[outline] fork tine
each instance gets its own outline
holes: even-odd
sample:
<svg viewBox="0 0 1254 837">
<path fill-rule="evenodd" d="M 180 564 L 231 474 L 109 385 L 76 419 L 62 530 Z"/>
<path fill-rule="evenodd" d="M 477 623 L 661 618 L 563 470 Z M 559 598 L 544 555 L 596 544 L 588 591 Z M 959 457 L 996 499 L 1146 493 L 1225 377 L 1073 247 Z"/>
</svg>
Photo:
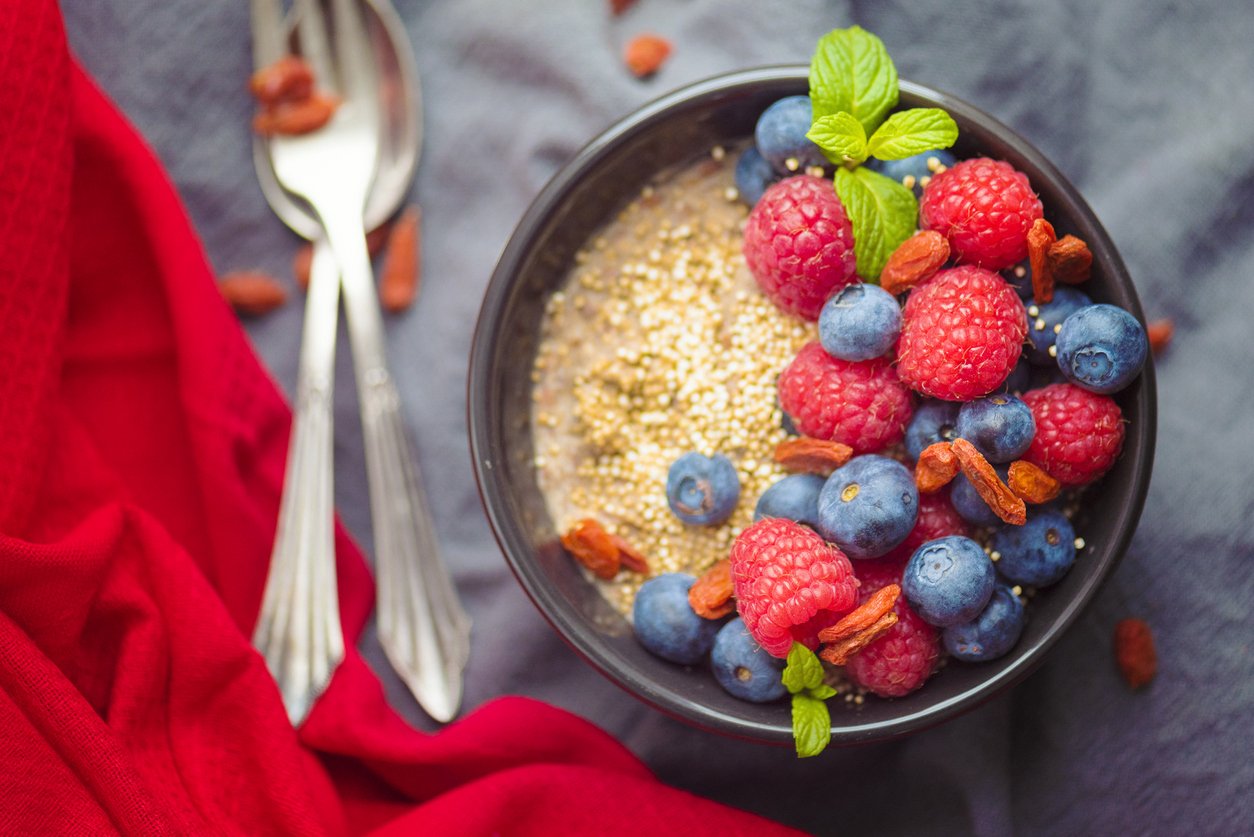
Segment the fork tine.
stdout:
<svg viewBox="0 0 1254 837">
<path fill-rule="evenodd" d="M 346 96 L 366 101 L 372 100 L 376 83 L 371 44 L 367 38 L 358 0 L 331 0 L 331 9 L 333 14 L 336 55 L 342 88 Z"/>
<path fill-rule="evenodd" d="M 277 0 L 251 0 L 250 13 L 254 69 L 260 69 L 274 63 L 287 52 L 284 41 L 283 18 L 281 3 Z"/>
<path fill-rule="evenodd" d="M 297 15 L 297 28 L 301 55 L 310 65 L 314 73 L 319 88 L 331 92 L 338 92 L 339 86 L 332 62 L 325 15 L 322 0 L 296 0 L 293 10 Z"/>
</svg>

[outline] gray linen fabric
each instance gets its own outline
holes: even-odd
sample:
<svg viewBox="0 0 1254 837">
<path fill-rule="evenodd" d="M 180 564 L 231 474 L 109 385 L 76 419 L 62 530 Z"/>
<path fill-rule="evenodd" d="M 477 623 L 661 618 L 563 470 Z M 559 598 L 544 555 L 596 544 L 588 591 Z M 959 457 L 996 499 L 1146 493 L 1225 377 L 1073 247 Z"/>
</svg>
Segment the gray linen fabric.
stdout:
<svg viewBox="0 0 1254 837">
<path fill-rule="evenodd" d="M 1254 310 L 1254 14 L 1243 0 L 1064 2 L 985 0 L 766 3 L 761 0 L 643 0 L 621 19 L 610 18 L 606 0 L 400 2 L 418 54 L 426 105 L 426 145 L 414 194 L 425 210 L 424 288 L 416 308 L 389 321 L 388 344 L 430 486 L 441 539 L 476 625 L 466 696 L 467 708 L 506 692 L 534 696 L 584 715 L 620 738 L 668 782 L 821 834 L 1232 834 L 1254 830 L 1254 658 L 1254 564 L 1254 453 L 1246 419 L 1254 407 L 1249 311 Z M 1148 315 L 1175 318 L 1176 342 L 1159 364 L 1160 418 L 1156 474 L 1142 523 L 1126 561 L 1039 671 L 1010 694 L 942 727 L 896 743 L 839 751 L 799 763 L 790 752 L 712 736 L 670 720 L 617 689 L 570 653 L 530 604 L 506 568 L 481 512 L 465 442 L 464 386 L 470 336 L 483 288 L 515 221 L 549 176 L 595 133 L 650 98 L 698 78 L 753 65 L 807 61 L 818 33 L 858 22 L 884 38 L 903 75 L 954 92 L 1019 130 L 1070 176 L 1108 228 L 1137 282 Z M 248 165 L 250 103 L 241 89 L 249 68 L 247 3 L 194 0 L 62 0 L 74 50 L 150 141 L 174 178 L 217 270 L 261 266 L 286 277 L 297 242 L 268 211 Z M 341 350 L 337 399 L 337 497 L 343 518 L 368 551 L 371 543 L 362 451 L 348 353 Z M 1145 693 L 1130 694 L 1113 670 L 1111 626 L 1124 615 L 1143 615 L 1156 627 L 1160 676 Z M 246 327 L 276 379 L 289 392 L 294 384 L 302 307 L 298 302 Z M 655 79 L 640 83 L 620 66 L 621 45 L 641 30 L 671 37 L 676 53 Z M 398 709 L 421 728 L 429 723 L 383 666 L 371 637 L 364 643 Z"/>
</svg>

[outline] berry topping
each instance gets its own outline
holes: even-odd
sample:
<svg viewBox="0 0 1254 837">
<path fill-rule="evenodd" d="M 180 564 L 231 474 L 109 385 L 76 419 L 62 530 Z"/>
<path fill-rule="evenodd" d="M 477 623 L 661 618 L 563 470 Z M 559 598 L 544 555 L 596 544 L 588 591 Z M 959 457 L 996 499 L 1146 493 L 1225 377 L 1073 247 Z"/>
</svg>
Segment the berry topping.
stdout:
<svg viewBox="0 0 1254 837">
<path fill-rule="evenodd" d="M 981 268 L 965 266 L 941 271 L 925 284 L 911 291 L 903 311 L 903 326 L 897 349 L 897 372 L 903 382 L 924 395 L 951 401 L 966 401 L 995 391 L 1006 379 L 1018 361 L 1028 327 L 1023 303 L 1000 275 Z"/>
<path fill-rule="evenodd" d="M 946 490 L 931 494 L 920 494 L 918 511 L 915 524 L 903 542 L 885 556 L 884 560 L 897 560 L 903 565 L 918 548 L 928 541 L 952 535 L 969 536 L 969 528 L 967 522 L 960 516 L 951 503 Z M 864 562 L 858 562 L 858 577 L 863 578 L 861 568 Z M 894 582 L 900 582 L 900 572 Z"/>
<path fill-rule="evenodd" d="M 724 625 L 716 635 L 710 658 L 711 665 L 715 678 L 728 693 L 742 700 L 759 703 L 774 701 L 783 697 L 788 693 L 782 679 L 783 661 L 767 653 L 750 635 L 742 619 L 736 618 Z"/>
<path fill-rule="evenodd" d="M 1144 328 L 1138 320 L 1125 310 L 1109 304 L 1096 304 L 1079 309 L 1065 319 L 1058 334 L 1055 346 L 1059 368 L 1070 381 L 1093 392 L 1110 394 L 1127 387 L 1140 372 L 1148 353 L 1148 339 Z"/>
<path fill-rule="evenodd" d="M 867 167 L 900 183 L 907 188 L 912 190 L 917 197 L 921 195 L 924 189 L 936 175 L 955 165 L 956 159 L 952 153 L 943 149 L 924 152 L 897 160 L 883 161 L 875 159 L 868 161 Z"/>
<path fill-rule="evenodd" d="M 852 227 L 845 211 L 830 182 L 822 178 L 804 175 L 787 178 L 769 187 L 750 213 L 745 225 L 743 250 L 748 267 L 765 294 L 781 309 L 808 320 L 816 320 L 825 301 L 836 291 L 855 280 L 856 267 Z"/>
<path fill-rule="evenodd" d="M 1113 466 L 1122 448 L 1125 430 L 1120 408 L 1111 397 L 1090 392 L 1070 383 L 1058 383 L 1025 393 L 1023 399 L 1032 411 L 1037 430 L 1032 444 L 1022 458 L 1036 465 L 1065 486 L 1080 486 L 1095 481 Z"/>
<path fill-rule="evenodd" d="M 1000 556 L 997 567 L 999 573 L 1013 583 L 1036 587 L 1050 586 L 1060 580 L 1073 564 L 1077 554 L 1074 529 L 1065 515 L 1053 509 L 1044 509 L 1029 517 L 1024 526 L 1006 526 L 994 532 L 992 547 Z"/>
<path fill-rule="evenodd" d="M 900 544 L 911 532 L 917 520 L 919 496 L 912 473 L 901 462 L 881 456 L 868 455 L 855 458 L 832 474 L 820 494 L 818 508 L 820 533 L 841 548 L 850 558 L 863 559 L 879 557 Z"/>
<path fill-rule="evenodd" d="M 957 436 L 970 442 L 991 463 L 1007 463 L 1016 459 L 1027 450 L 1035 433 L 1035 424 L 1031 411 L 1019 397 L 1006 394 L 997 394 L 966 403 L 959 409 L 956 427 Z"/>
<path fill-rule="evenodd" d="M 1021 600 L 1006 585 L 997 585 L 989 602 L 982 612 L 970 622 L 946 628 L 941 636 L 946 650 L 956 658 L 970 662 L 980 662 L 993 660 L 1005 655 L 1017 642 L 1025 624 L 1025 612 Z"/>
<path fill-rule="evenodd" d="M 819 646 L 818 631 L 835 623 L 855 605 L 857 586 L 848 558 L 837 548 L 827 543 L 816 533 L 797 523 L 785 519 L 765 518 L 743 530 L 732 545 L 731 558 L 734 588 L 739 612 L 752 636 L 773 656 L 784 658 L 795 640 L 813 650 Z"/>
<path fill-rule="evenodd" d="M 718 622 L 702 618 L 695 613 L 689 603 L 688 592 L 696 580 L 692 575 L 681 573 L 667 573 L 655 577 L 645 582 L 638 591 L 633 606 L 633 628 L 638 641 L 650 652 L 664 659 L 681 664 L 694 664 L 700 662 L 710 650 L 719 627 Z"/>
<path fill-rule="evenodd" d="M 971 621 L 983 610 L 992 594 L 995 583 L 995 573 L 992 561 L 976 541 L 960 536 L 949 536 L 923 544 L 912 556 L 903 573 L 902 590 L 910 605 L 925 621 L 942 628 Z"/>
<path fill-rule="evenodd" d="M 811 101 L 808 95 L 796 95 L 783 98 L 770 105 L 760 116 L 756 124 L 754 136 L 756 147 L 764 159 L 781 175 L 792 174 L 813 166 L 824 166 L 828 162 L 821 149 L 806 136 L 812 127 L 813 115 Z"/>
<path fill-rule="evenodd" d="M 739 498 L 740 484 L 736 468 L 726 456 L 719 454 L 709 457 L 691 451 L 677 458 L 669 469 L 666 488 L 668 504 L 676 516 L 685 523 L 693 525 L 719 525 L 732 515 Z"/>
<path fill-rule="evenodd" d="M 765 160 L 755 147 L 749 147 L 741 154 L 735 169 L 734 178 L 739 198 L 750 207 L 755 206 L 765 191 L 776 179 L 776 174 L 769 162 Z"/>
<path fill-rule="evenodd" d="M 903 596 L 899 596 L 893 608 L 899 621 L 847 662 L 846 671 L 860 686 L 882 697 L 901 697 L 921 687 L 933 671 L 939 655 L 939 636 L 936 628 L 922 620 L 914 611 Z M 861 584 L 859 591 L 860 603 L 888 584 L 901 584 L 905 559 L 883 558 L 856 563 L 856 574 Z"/>
<path fill-rule="evenodd" d="M 1091 300 L 1084 292 L 1066 286 L 1055 289 L 1053 297 L 1050 302 L 1037 304 L 1028 303 L 1029 330 L 1028 335 L 1030 343 L 1025 353 L 1032 364 L 1040 366 L 1054 366 L 1056 361 L 1049 349 L 1055 345 L 1057 336 L 1063 322 L 1073 313 L 1082 308 L 1092 304 Z"/>
<path fill-rule="evenodd" d="M 935 443 L 952 441 L 956 436 L 956 427 L 957 415 L 960 405 L 952 402 L 927 400 L 917 407 L 905 433 L 905 445 L 910 458 L 917 460 L 924 449 Z"/>
<path fill-rule="evenodd" d="M 966 476 L 960 473 L 952 481 L 950 491 L 950 502 L 958 515 L 973 525 L 987 527 L 998 526 L 1003 522 Z M 995 469 L 997 474 L 1004 482 L 1008 479 L 1008 468 L 1003 464 Z"/>
<path fill-rule="evenodd" d="M 877 452 L 901 439 L 912 414 L 911 394 L 900 382 L 896 371 L 888 360 L 881 358 L 864 361 L 846 361 L 833 358 L 816 342 L 803 347 L 798 355 L 780 376 L 778 391 L 781 407 L 794 421 L 803 435 L 844 443 L 858 453 Z"/>
<path fill-rule="evenodd" d="M 1010 267 L 1027 257 L 1027 234 L 1034 221 L 1043 216 L 1043 208 L 1026 176 L 1008 163 L 987 158 L 976 158 L 959 162 L 934 176 L 923 192 L 920 202 L 921 228 L 939 231 L 948 238 L 953 252 L 960 263 L 973 264 L 994 270 Z"/>
<path fill-rule="evenodd" d="M 762 494 L 755 508 L 754 521 L 764 518 L 783 518 L 807 525 L 813 528 L 817 526 L 818 516 L 818 501 L 820 493 L 826 481 L 824 477 L 814 474 L 793 474 L 784 477 L 767 488 Z"/>
<path fill-rule="evenodd" d="M 897 299 L 880 287 L 857 282 L 847 286 L 830 299 L 823 307 L 818 322 L 820 341 L 826 351 L 834 357 L 848 361 L 866 360 L 882 356 L 894 347 L 900 332 L 902 317 Z"/>
</svg>

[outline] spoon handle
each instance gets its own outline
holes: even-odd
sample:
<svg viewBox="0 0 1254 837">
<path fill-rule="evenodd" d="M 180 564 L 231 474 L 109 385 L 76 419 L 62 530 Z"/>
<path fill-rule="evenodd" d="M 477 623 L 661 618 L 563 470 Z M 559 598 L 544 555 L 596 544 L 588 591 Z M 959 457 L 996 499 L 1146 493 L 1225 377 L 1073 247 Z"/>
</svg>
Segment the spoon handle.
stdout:
<svg viewBox="0 0 1254 837">
<path fill-rule="evenodd" d="M 364 239 L 360 213 L 338 212 L 322 217 L 339 263 L 360 401 L 375 546 L 375 568 L 378 592 L 377 621 L 379 640 L 391 664 L 430 717 L 445 723 L 455 717 L 461 700 L 463 672 L 469 652 L 470 621 L 463 610 L 440 552 L 416 459 L 406 433 L 399 395 L 387 365 L 377 293 Z"/>
<path fill-rule="evenodd" d="M 315 242 L 302 339 L 296 398 L 278 522 L 269 572 L 253 640 L 278 685 L 292 725 L 299 726 L 344 656 L 335 569 L 332 454 L 333 432 L 332 393 L 339 297 L 339 284 L 334 258 L 323 239 Z"/>
</svg>

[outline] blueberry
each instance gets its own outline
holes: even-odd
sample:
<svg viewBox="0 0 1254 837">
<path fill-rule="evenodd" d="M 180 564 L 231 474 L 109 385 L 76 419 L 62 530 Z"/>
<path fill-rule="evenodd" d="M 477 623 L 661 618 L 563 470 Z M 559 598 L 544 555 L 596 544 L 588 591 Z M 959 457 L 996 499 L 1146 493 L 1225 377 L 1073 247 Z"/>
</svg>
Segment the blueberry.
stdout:
<svg viewBox="0 0 1254 837">
<path fill-rule="evenodd" d="M 1032 378 L 1032 367 L 1027 358 L 1026 351 L 1020 358 L 998 391 L 1004 393 L 1019 395 L 1031 388 Z"/>
<path fill-rule="evenodd" d="M 823 477 L 812 474 L 792 474 L 784 477 L 767 488 L 762 494 L 755 508 L 754 519 L 756 521 L 764 517 L 785 518 L 817 528 L 818 510 L 818 498 L 826 481 Z"/>
<path fill-rule="evenodd" d="M 1049 354 L 1050 347 L 1055 345 L 1058 332 L 1064 320 L 1077 310 L 1092 304 L 1091 300 L 1084 292 L 1066 286 L 1056 288 L 1051 302 L 1039 304 L 1029 303 L 1028 309 L 1029 319 L 1029 328 L 1028 335 L 1030 344 L 1026 349 L 1029 361 L 1037 365 L 1048 366 L 1057 365 L 1054 357 Z"/>
<path fill-rule="evenodd" d="M 695 576 L 683 573 L 668 573 L 649 579 L 638 590 L 633 607 L 633 627 L 638 641 L 650 652 L 664 659 L 681 664 L 697 664 L 711 650 L 720 622 L 699 617 L 689 604 L 688 591 L 695 582 Z"/>
<path fill-rule="evenodd" d="M 766 161 L 756 147 L 750 146 L 741 155 L 736 166 L 734 176 L 737 190 L 742 201 L 751 207 L 756 204 L 764 192 L 775 180 L 777 176 L 770 163 Z"/>
<path fill-rule="evenodd" d="M 1017 396 L 1006 394 L 996 394 L 963 404 L 959 410 L 955 429 L 958 436 L 970 442 L 991 463 L 1008 463 L 1020 457 L 1030 446 L 1035 435 L 1035 422 L 1031 409 Z"/>
<path fill-rule="evenodd" d="M 1054 584 L 1066 574 L 1076 558 L 1075 534 L 1072 525 L 1066 516 L 1057 510 L 1045 508 L 1028 517 L 1024 526 L 1004 526 L 993 534 L 992 547 L 1000 556 L 997 567 L 999 573 L 1013 583 L 1036 587 L 1044 587 Z"/>
<path fill-rule="evenodd" d="M 1100 394 L 1111 394 L 1124 388 L 1139 374 L 1148 353 L 1147 335 L 1141 323 L 1127 311 L 1109 304 L 1096 304 L 1079 309 L 1064 320 L 1056 341 L 1057 364 L 1066 377 L 1076 385 Z"/>
<path fill-rule="evenodd" d="M 677 517 L 685 523 L 696 525 L 719 525 L 730 517 L 739 499 L 740 483 L 736 468 L 726 456 L 719 454 L 709 457 L 691 451 L 679 457 L 670 467 L 666 487 L 668 504 Z"/>
<path fill-rule="evenodd" d="M 950 151 L 938 149 L 920 153 L 903 159 L 886 161 L 875 159 L 868 162 L 868 167 L 900 183 L 913 190 L 916 197 L 920 195 L 932 176 L 955 164 L 956 158 Z"/>
<path fill-rule="evenodd" d="M 826 302 L 821 311 L 818 323 L 820 341 L 824 349 L 834 357 L 849 361 L 869 360 L 883 355 L 896 344 L 902 325 L 902 312 L 896 298 L 878 286 L 858 282 L 847 286 Z"/>
<path fill-rule="evenodd" d="M 818 531 L 828 540 L 835 543 L 851 559 L 873 558 L 883 555 L 902 542 L 914 527 L 917 518 L 919 498 L 913 475 L 909 469 L 898 461 L 880 455 L 864 455 L 853 458 L 829 477 L 820 494 L 818 506 Z"/>
<path fill-rule="evenodd" d="M 1030 300 L 1034 294 L 1031 269 L 1029 264 L 1025 262 L 1003 272 L 1003 278 L 1016 292 L 1022 300 Z"/>
<path fill-rule="evenodd" d="M 828 162 L 819 147 L 806 137 L 813 121 L 811 101 L 807 95 L 784 97 L 771 105 L 760 115 L 755 128 L 755 140 L 758 151 L 778 173 L 785 176 L 802 171 L 811 166 L 824 166 Z M 789 159 L 795 161 L 795 168 L 788 166 Z"/>
<path fill-rule="evenodd" d="M 711 666 L 716 679 L 729 694 L 742 700 L 758 703 L 764 703 L 780 699 L 788 693 L 782 681 L 782 670 L 786 661 L 769 655 L 750 635 L 742 619 L 736 618 L 724 625 L 716 635 L 710 657 Z"/>
<path fill-rule="evenodd" d="M 911 458 L 917 460 L 922 450 L 934 443 L 952 440 L 957 437 L 955 427 L 960 406 L 958 403 L 935 400 L 923 401 L 915 411 L 905 433 L 905 443 L 907 451 Z"/>
<path fill-rule="evenodd" d="M 932 540 L 919 547 L 909 559 L 903 574 L 902 590 L 908 602 L 920 617 L 931 624 L 942 628 L 969 622 L 978 616 L 991 598 L 995 584 L 995 573 L 992 561 L 979 544 L 970 538 L 955 535 Z"/>
<path fill-rule="evenodd" d="M 973 525 L 988 527 L 1000 525 L 1002 521 L 978 493 L 965 475 L 959 473 L 951 483 L 950 494 L 950 501 L 954 508 L 962 518 Z M 1007 478 L 1008 472 L 1005 466 L 994 468 L 1004 482 Z"/>
<path fill-rule="evenodd" d="M 1025 609 L 1019 598 L 1006 585 L 997 585 L 991 598 L 982 612 L 972 621 L 946 628 L 943 632 L 943 641 L 947 651 L 956 658 L 970 662 L 981 662 L 993 660 L 1005 655 L 1018 641 L 1025 623 Z"/>
<path fill-rule="evenodd" d="M 781 410 L 781 416 L 780 425 L 782 430 L 789 436 L 799 436 L 800 434 L 793 419 L 786 413 Z"/>
</svg>

